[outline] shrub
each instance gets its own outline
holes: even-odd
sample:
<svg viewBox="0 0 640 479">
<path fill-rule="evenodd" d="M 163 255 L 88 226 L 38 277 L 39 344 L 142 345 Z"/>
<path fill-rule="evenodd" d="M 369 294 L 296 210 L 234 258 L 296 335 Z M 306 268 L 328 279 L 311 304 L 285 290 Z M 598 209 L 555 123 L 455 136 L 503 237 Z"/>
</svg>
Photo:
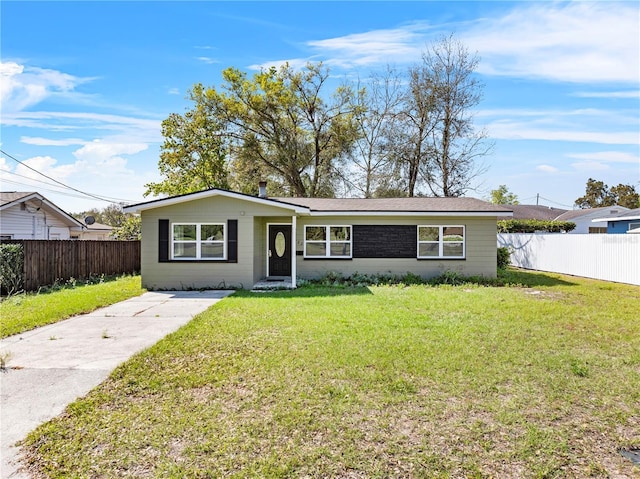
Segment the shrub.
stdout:
<svg viewBox="0 0 640 479">
<path fill-rule="evenodd" d="M 24 261 L 23 246 L 20 244 L 0 244 L 0 289 L 4 294 L 9 295 L 15 294 L 21 291 L 23 286 L 23 267 Z"/>
<path fill-rule="evenodd" d="M 512 219 L 508 220 L 501 220 L 497 222 L 499 233 L 533 233 L 537 231 L 554 233 L 567 232 L 571 231 L 576 228 L 576 224 L 572 222 L 549 220 L 537 220 L 531 219 L 527 220 Z"/>
<path fill-rule="evenodd" d="M 499 270 L 503 270 L 507 268 L 510 264 L 510 250 L 506 247 L 498 247 L 497 250 L 497 267 Z"/>
</svg>

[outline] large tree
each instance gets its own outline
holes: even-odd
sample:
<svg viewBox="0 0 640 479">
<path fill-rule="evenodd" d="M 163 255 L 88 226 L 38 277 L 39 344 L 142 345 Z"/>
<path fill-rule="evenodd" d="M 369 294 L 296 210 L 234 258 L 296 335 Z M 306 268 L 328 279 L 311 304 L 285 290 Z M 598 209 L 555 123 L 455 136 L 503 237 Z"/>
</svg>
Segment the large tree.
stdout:
<svg viewBox="0 0 640 479">
<path fill-rule="evenodd" d="M 331 93 L 326 92 L 329 70 L 320 63 L 311 63 L 298 72 L 288 65 L 261 71 L 249 79 L 245 73 L 233 68 L 223 71 L 224 84 L 222 93 L 211 90 L 206 93 L 213 98 L 220 98 L 225 113 L 234 147 L 234 157 L 243 163 L 246 171 L 251 171 L 246 164 L 254 163 L 267 170 L 284 189 L 284 193 L 296 196 L 333 196 L 339 163 L 350 149 L 358 133 L 353 122 L 352 88 L 341 85 Z"/>
<path fill-rule="evenodd" d="M 409 70 L 409 86 L 402 115 L 403 121 L 404 140 L 398 144 L 398 159 L 404 166 L 409 197 L 424 192 L 437 196 L 460 196 L 471 188 L 473 180 L 485 170 L 479 160 L 488 154 L 492 145 L 486 141 L 486 133 L 475 129 L 472 112 L 481 100 L 482 85 L 474 74 L 479 62 L 478 56 L 469 53 L 462 43 L 450 36 L 444 37 L 426 49 L 422 56 L 422 62 Z"/>
<path fill-rule="evenodd" d="M 589 178 L 586 185 L 585 195 L 576 199 L 574 204 L 581 209 L 603 207 L 617 205 L 633 209 L 640 207 L 640 196 L 634 186 L 621 184 L 617 186 L 610 188 L 602 181 Z"/>
<path fill-rule="evenodd" d="M 178 195 L 215 187 L 228 188 L 226 160 L 228 145 L 226 139 L 226 123 L 224 117 L 219 116 L 220 110 L 209 105 L 203 101 L 205 89 L 201 84 L 196 84 L 189 93 L 190 99 L 196 104 L 183 115 L 172 113 L 162 124 L 162 134 L 165 139 L 162 145 L 158 167 L 163 178 L 161 182 L 147 183 L 145 195 Z"/>
<path fill-rule="evenodd" d="M 384 74 L 373 74 L 364 82 L 359 82 L 356 88 L 354 111 L 354 122 L 358 130 L 358 135 L 349 155 L 350 165 L 342 174 L 346 190 L 366 198 L 384 195 L 390 191 L 398 191 L 401 187 L 402 178 L 395 162 L 393 145 L 398 131 L 398 112 L 402 101 L 403 89 L 403 80 L 395 70 L 388 68 Z"/>
</svg>

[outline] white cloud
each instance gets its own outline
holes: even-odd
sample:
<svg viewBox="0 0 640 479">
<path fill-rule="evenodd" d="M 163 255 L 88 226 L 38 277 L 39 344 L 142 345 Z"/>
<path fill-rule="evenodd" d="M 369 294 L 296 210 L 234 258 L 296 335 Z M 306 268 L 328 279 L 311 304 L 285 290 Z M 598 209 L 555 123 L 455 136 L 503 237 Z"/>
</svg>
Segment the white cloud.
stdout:
<svg viewBox="0 0 640 479">
<path fill-rule="evenodd" d="M 541 171 L 547 173 L 555 173 L 559 171 L 559 169 L 550 165 L 542 164 L 544 165 L 538 165 L 535 170 Z"/>
<path fill-rule="evenodd" d="M 310 41 L 308 45 L 328 55 L 327 64 L 343 67 L 363 66 L 376 65 L 394 62 L 408 62 L 415 61 L 420 58 L 420 53 L 424 45 L 425 35 L 429 30 L 428 24 L 416 23 L 395 29 L 376 30 L 362 33 L 351 34 L 341 37 Z"/>
<path fill-rule="evenodd" d="M 31 67 L 12 62 L 0 62 L 0 100 L 2 104 L 3 113 L 20 111 L 24 109 L 35 105 L 51 97 L 58 96 L 67 96 L 73 92 L 78 85 L 93 80 L 89 78 L 81 78 L 54 70 Z"/>
<path fill-rule="evenodd" d="M 200 56 L 202 57 L 197 57 L 197 61 L 198 60 L 207 64 L 216 64 L 221 62 L 218 62 L 220 61 L 210 57 Z"/>
<path fill-rule="evenodd" d="M 470 22 L 435 26 L 423 21 L 387 29 L 381 29 L 306 42 L 312 52 L 308 57 L 288 60 L 292 65 L 304 64 L 314 58 L 323 60 L 327 65 L 340 68 L 372 67 L 387 64 L 406 64 L 418 61 L 425 45 L 452 30 L 471 52 L 477 51 L 481 57 L 479 72 L 483 74 L 543 79 L 576 83 L 617 82 L 637 84 L 640 79 L 640 25 L 638 4 L 634 2 L 574 2 L 566 3 L 544 2 L 523 2 L 502 15 L 495 14 Z M 285 60 L 275 60 L 251 66 L 255 69 L 267 65 L 281 65 Z"/>
<path fill-rule="evenodd" d="M 122 155 L 133 155 L 146 149 L 146 145 L 126 144 L 107 144 L 101 141 L 94 141 L 77 150 L 74 154 L 77 160 L 69 163 L 62 163 L 52 156 L 35 156 L 22 161 L 13 168 L 5 159 L 0 157 L 0 180 L 4 183 L 13 185 L 21 191 L 39 191 L 67 211 L 79 211 L 93 207 L 104 207 L 107 203 L 91 199 L 74 190 L 67 189 L 37 173 L 37 171 L 64 184 L 94 195 L 132 202 L 142 201 L 145 184 L 159 179 L 156 171 L 135 171 L 128 166 L 128 159 Z"/>
<path fill-rule="evenodd" d="M 79 165 L 76 163 L 60 165 L 56 166 L 57 160 L 50 156 L 36 156 L 23 161 L 15 167 L 15 173 L 28 178 L 39 181 L 47 181 L 45 177 L 36 172 L 39 172 L 58 181 L 63 182 L 70 175 L 78 171 Z"/>
<path fill-rule="evenodd" d="M 83 145 L 87 141 L 76 138 L 69 138 L 60 140 L 56 140 L 47 138 L 37 137 L 30 137 L 24 136 L 20 138 L 21 143 L 40 146 L 64 146 Z"/>
<path fill-rule="evenodd" d="M 532 123 L 528 123 L 506 120 L 504 121 L 495 121 L 486 125 L 490 137 L 494 139 L 517 140 L 535 140 L 558 141 L 579 142 L 609 144 L 619 144 L 636 145 L 640 144 L 640 139 L 637 132 L 616 132 L 579 130 L 575 130 L 555 128 L 550 125 L 546 127 L 537 126 Z"/>
<path fill-rule="evenodd" d="M 602 152 L 579 153 L 566 154 L 567 157 L 583 160 L 590 160 L 599 162 L 616 163 L 627 163 L 640 165 L 640 156 L 629 153 L 617 151 L 600 151 Z"/>
<path fill-rule="evenodd" d="M 461 40 L 471 49 L 479 51 L 482 58 L 479 71 L 487 74 L 539 78 L 572 82 L 621 82 L 637 84 L 640 70 L 640 50 L 639 45 L 640 25 L 638 4 L 634 2 L 587 2 L 555 3 L 538 2 L 516 7 L 506 15 L 482 19 L 460 34 Z"/>
<path fill-rule="evenodd" d="M 570 165 L 577 170 L 585 172 L 594 171 L 601 171 L 610 169 L 609 165 L 600 162 L 594 161 L 586 161 L 573 163 Z"/>
<path fill-rule="evenodd" d="M 180 95 L 180 91 L 179 89 L 174 87 L 175 88 L 169 88 L 168 93 L 168 94 L 173 95 Z"/>
<path fill-rule="evenodd" d="M 133 172 L 127 168 L 127 160 L 119 155 L 132 155 L 145 150 L 149 147 L 142 143 L 138 144 L 134 143 L 111 143 L 98 140 L 94 140 L 72 153 L 82 164 L 86 165 L 86 169 L 94 174 L 102 175 L 105 169 L 109 170 L 109 175 L 118 174 L 128 174 Z"/>
<path fill-rule="evenodd" d="M 628 91 L 621 91 L 599 92 L 576 92 L 573 96 L 584 98 L 598 98 L 621 99 L 631 99 L 640 98 L 640 90 L 630 90 Z"/>
<path fill-rule="evenodd" d="M 111 133 L 119 138 L 135 138 L 136 142 L 162 142 L 161 127 L 161 120 L 149 119 L 118 115 L 83 112 L 69 112 L 39 111 L 37 112 L 25 112 L 3 115 L 2 120 L 2 125 L 30 128 L 38 128 L 53 131 L 91 131 L 100 130 Z"/>
</svg>

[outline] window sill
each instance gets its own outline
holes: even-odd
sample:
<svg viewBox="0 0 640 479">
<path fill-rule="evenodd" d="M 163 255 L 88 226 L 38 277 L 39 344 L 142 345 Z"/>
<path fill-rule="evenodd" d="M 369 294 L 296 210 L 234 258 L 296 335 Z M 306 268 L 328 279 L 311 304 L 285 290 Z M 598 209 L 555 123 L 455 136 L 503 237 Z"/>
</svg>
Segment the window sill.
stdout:
<svg viewBox="0 0 640 479">
<path fill-rule="evenodd" d="M 354 258 L 350 257 L 305 257 L 303 258 L 306 262 L 306 260 L 317 261 L 350 261 Z"/>
<path fill-rule="evenodd" d="M 466 257 L 418 257 L 417 260 L 420 261 L 462 261 L 466 260 Z"/>
<path fill-rule="evenodd" d="M 158 261 L 161 263 L 237 263 L 237 260 L 219 259 L 171 259 L 164 261 Z"/>
</svg>

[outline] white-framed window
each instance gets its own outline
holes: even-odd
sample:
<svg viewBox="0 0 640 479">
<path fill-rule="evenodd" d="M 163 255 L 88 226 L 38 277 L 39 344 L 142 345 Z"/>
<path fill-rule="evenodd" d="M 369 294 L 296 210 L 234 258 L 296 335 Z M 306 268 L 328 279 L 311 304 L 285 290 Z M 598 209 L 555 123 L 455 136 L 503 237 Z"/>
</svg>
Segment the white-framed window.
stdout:
<svg viewBox="0 0 640 479">
<path fill-rule="evenodd" d="M 177 260 L 226 260 L 225 223 L 174 223 L 172 226 L 172 244 L 171 249 L 172 259 Z"/>
<path fill-rule="evenodd" d="M 628 225 L 628 231 L 638 228 L 640 228 L 640 223 L 634 222 L 630 222 Z"/>
<path fill-rule="evenodd" d="M 417 257 L 426 259 L 445 258 L 465 258 L 465 226 L 461 225 L 418 225 L 417 252 Z"/>
<path fill-rule="evenodd" d="M 352 258 L 352 227 L 349 225 L 306 225 L 304 232 L 304 257 L 309 258 Z"/>
</svg>

